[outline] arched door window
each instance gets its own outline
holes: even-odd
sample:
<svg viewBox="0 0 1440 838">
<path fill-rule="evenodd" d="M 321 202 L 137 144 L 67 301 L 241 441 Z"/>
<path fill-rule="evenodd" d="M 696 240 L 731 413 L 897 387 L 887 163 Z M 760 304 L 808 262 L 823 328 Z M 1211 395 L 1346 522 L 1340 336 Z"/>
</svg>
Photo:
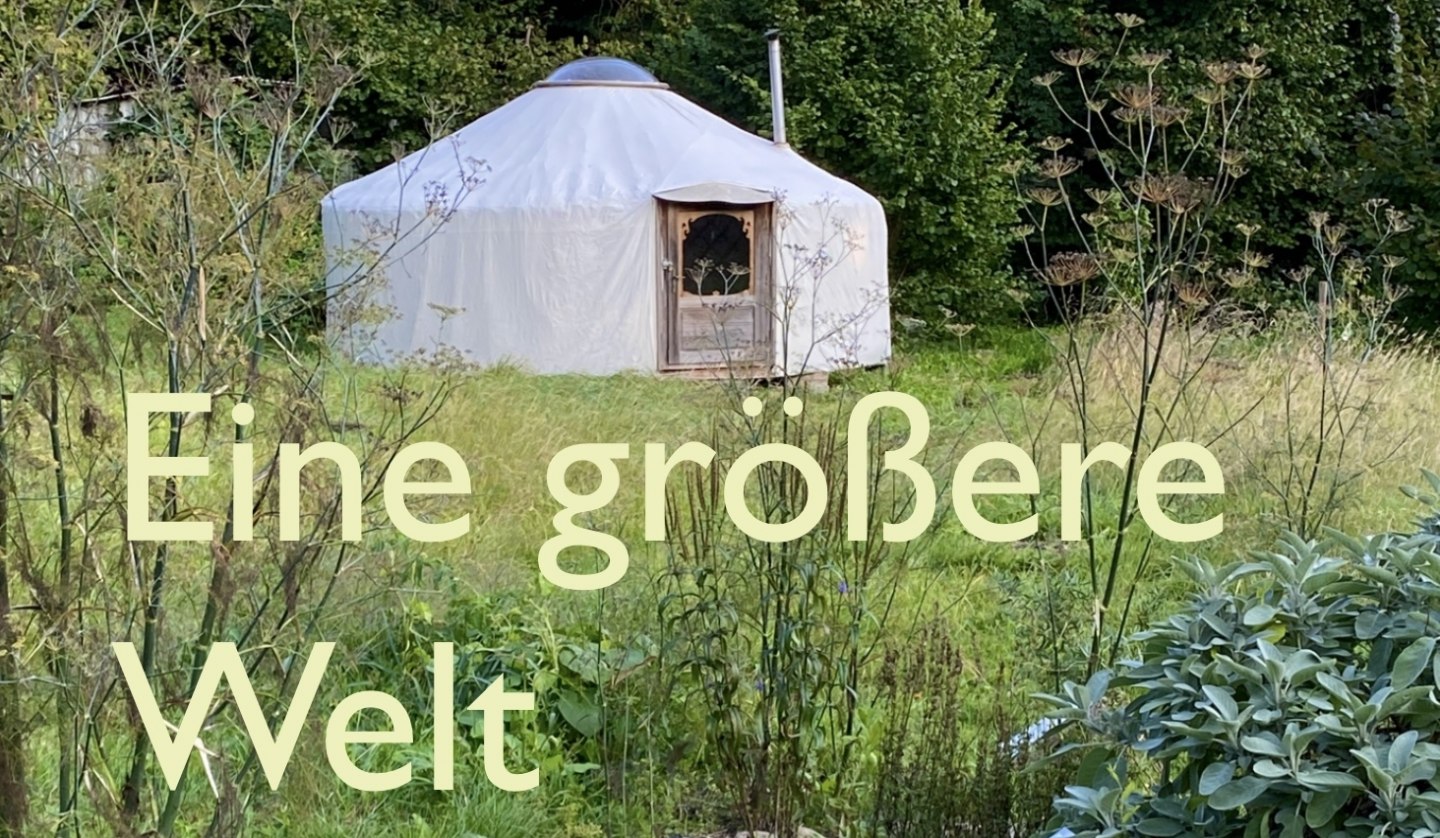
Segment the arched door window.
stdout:
<svg viewBox="0 0 1440 838">
<path fill-rule="evenodd" d="M 680 217 L 681 294 L 705 297 L 750 293 L 754 262 L 754 211 L 747 210 L 686 212 Z"/>
</svg>

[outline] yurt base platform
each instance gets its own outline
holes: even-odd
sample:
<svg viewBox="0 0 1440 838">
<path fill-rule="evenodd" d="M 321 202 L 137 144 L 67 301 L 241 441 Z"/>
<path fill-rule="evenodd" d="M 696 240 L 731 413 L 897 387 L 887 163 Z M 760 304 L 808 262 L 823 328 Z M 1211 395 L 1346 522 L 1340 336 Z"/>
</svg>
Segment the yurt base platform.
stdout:
<svg viewBox="0 0 1440 838">
<path fill-rule="evenodd" d="M 801 389 L 812 392 L 825 392 L 829 386 L 829 374 L 825 372 L 815 372 L 794 376 L 775 376 L 769 370 L 756 369 L 752 370 L 710 367 L 669 369 L 661 372 L 662 376 L 698 380 L 722 380 L 731 379 L 776 385 L 786 381 L 795 385 Z"/>
</svg>

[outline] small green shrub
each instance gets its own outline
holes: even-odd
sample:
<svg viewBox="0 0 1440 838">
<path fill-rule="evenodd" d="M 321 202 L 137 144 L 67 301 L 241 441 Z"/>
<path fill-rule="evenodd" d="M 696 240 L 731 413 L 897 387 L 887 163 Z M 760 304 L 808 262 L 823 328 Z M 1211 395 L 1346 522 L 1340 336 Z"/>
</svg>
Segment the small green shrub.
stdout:
<svg viewBox="0 0 1440 838">
<path fill-rule="evenodd" d="M 617 720 L 606 720 L 608 693 L 650 659 L 643 636 L 622 644 L 601 627 L 553 624 L 549 612 L 536 602 L 518 595 L 485 596 L 458 592 L 447 601 L 441 617 L 420 600 L 412 603 L 397 621 L 381 624 L 365 647 L 355 674 L 358 682 L 394 684 L 397 696 L 416 713 L 417 741 L 425 741 L 433 730 L 433 684 L 425 674 L 434 668 L 434 643 L 453 642 L 455 658 L 454 707 L 464 708 L 500 677 L 511 691 L 523 690 L 535 693 L 535 712 L 508 714 L 507 735 L 518 748 L 513 759 L 516 772 L 538 767 L 544 777 L 587 774 L 598 771 L 609 758 L 608 746 L 625 735 Z M 460 710 L 456 732 L 461 756 L 479 753 L 483 743 L 480 711 Z M 421 779 L 428 777 L 429 753 L 412 754 Z"/>
<path fill-rule="evenodd" d="M 994 705 L 973 709 L 975 690 L 956 687 L 973 681 L 962 653 L 951 637 L 951 628 L 937 620 L 886 654 L 879 677 L 885 715 L 870 821 L 863 834 L 875 838 L 965 838 L 1023 834 L 1040 826 L 1047 817 L 1050 799 L 1060 790 L 1066 764 L 1040 761 L 1049 745 L 1042 741 L 1048 722 L 1015 735 L 1015 706 L 1007 706 L 1008 691 L 1002 689 L 988 697 Z"/>
<path fill-rule="evenodd" d="M 1440 835 L 1440 792 L 1434 783 L 1440 767 L 1440 698 L 1440 655 L 1440 537 L 1424 532 L 1408 536 L 1387 534 L 1361 539 L 1334 532 L 1324 544 L 1288 536 L 1275 551 L 1220 568 L 1195 558 L 1180 564 L 1200 590 L 1186 609 L 1138 636 L 1142 658 L 1049 697 L 1058 719 L 1075 722 L 1094 733 L 1077 779 L 1054 804 L 1059 813 L 1053 826 L 1067 826 L 1078 835 L 1303 836 Z M 1440 475 L 1426 474 L 1435 494 L 1414 493 L 1433 503 L 1440 490 Z"/>
<path fill-rule="evenodd" d="M 914 498 L 894 476 L 879 473 L 880 447 L 896 425 L 876 417 L 865 440 L 848 442 L 869 450 L 870 476 L 864 484 L 870 521 L 866 540 L 849 541 L 843 520 L 847 442 L 843 434 L 854 403 L 844 400 L 812 401 L 798 417 L 776 410 L 717 419 L 711 437 L 718 453 L 713 471 L 691 470 L 667 491 L 668 539 L 664 568 L 657 578 L 657 612 L 665 642 L 656 665 L 674 678 L 672 693 L 683 696 L 687 712 L 699 722 L 706 763 L 729 806 L 729 826 L 793 837 L 804 823 L 826 830 L 830 824 L 853 821 L 871 738 L 866 707 L 873 697 L 867 675 L 912 551 L 925 537 L 907 543 L 882 541 L 879 522 L 907 520 Z M 825 476 L 825 515 L 805 536 L 781 542 L 765 542 L 735 527 L 721 488 L 741 453 L 774 443 L 809 451 Z M 793 521 L 810 502 L 808 485 L 792 468 L 773 460 L 752 471 L 746 502 L 767 521 Z M 751 388 L 732 381 L 736 403 Z M 783 392 L 798 400 L 798 384 L 790 382 Z"/>
</svg>

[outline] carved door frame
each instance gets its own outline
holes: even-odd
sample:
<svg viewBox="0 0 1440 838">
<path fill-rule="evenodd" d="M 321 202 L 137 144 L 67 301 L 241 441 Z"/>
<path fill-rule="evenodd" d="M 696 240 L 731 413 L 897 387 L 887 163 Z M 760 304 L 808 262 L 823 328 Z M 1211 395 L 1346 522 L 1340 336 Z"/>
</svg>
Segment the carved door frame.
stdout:
<svg viewBox="0 0 1440 838">
<path fill-rule="evenodd" d="M 773 363 L 774 268 L 773 203 L 749 204 L 678 202 L 657 199 L 657 223 L 659 246 L 657 294 L 659 335 L 658 369 L 665 371 L 731 368 L 741 372 L 768 371 Z M 685 229 L 693 219 L 717 213 L 737 217 L 748 226 L 750 247 L 749 288 L 743 294 L 703 297 L 687 292 L 683 287 L 683 245 Z M 753 342 L 742 350 L 686 350 L 681 345 L 682 310 L 694 318 L 697 308 L 713 312 L 712 319 L 745 316 L 745 308 L 753 319 Z"/>
</svg>

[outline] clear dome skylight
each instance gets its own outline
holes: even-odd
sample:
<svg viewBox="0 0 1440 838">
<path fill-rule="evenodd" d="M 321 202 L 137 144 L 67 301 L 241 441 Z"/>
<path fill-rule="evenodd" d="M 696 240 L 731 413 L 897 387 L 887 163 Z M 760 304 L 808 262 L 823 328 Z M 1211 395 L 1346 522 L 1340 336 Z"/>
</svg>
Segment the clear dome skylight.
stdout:
<svg viewBox="0 0 1440 838">
<path fill-rule="evenodd" d="M 648 71 L 636 63 L 623 59 L 612 57 L 599 56 L 578 59 L 570 62 L 557 69 L 535 86 L 637 86 L 662 88 L 667 87 Z"/>
</svg>

